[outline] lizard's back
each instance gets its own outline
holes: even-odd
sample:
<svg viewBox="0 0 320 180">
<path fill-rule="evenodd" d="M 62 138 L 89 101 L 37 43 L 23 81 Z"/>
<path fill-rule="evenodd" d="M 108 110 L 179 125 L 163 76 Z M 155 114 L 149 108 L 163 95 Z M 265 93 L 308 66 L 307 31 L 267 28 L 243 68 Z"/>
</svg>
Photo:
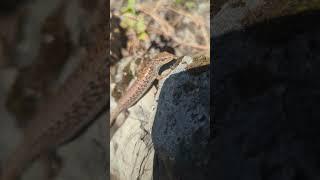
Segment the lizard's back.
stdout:
<svg viewBox="0 0 320 180">
<path fill-rule="evenodd" d="M 130 107 L 136 103 L 143 95 L 148 89 L 155 79 L 158 72 L 157 70 L 152 63 L 149 63 L 145 65 L 145 66 L 139 74 L 136 81 L 126 90 L 124 94 L 119 100 L 115 109 L 112 111 L 110 124 L 113 125 L 117 116 L 124 110 Z"/>
</svg>

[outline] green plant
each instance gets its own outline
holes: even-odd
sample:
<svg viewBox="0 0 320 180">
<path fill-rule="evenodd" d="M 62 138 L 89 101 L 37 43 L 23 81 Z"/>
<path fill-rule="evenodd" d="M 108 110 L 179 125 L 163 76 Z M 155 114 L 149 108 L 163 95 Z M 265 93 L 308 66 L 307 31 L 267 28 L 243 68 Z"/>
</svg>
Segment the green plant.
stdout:
<svg viewBox="0 0 320 180">
<path fill-rule="evenodd" d="M 137 13 L 135 5 L 136 5 L 136 1 L 134 0 L 128 0 L 127 6 L 121 8 L 122 17 L 123 17 L 121 21 L 120 26 L 125 29 L 133 29 L 136 33 L 138 37 L 138 39 L 142 40 L 146 40 L 148 38 L 148 34 L 146 32 L 146 24 L 143 16 Z"/>
<path fill-rule="evenodd" d="M 178 5 L 184 6 L 188 9 L 192 9 L 196 7 L 196 3 L 192 0 L 175 0 L 175 3 Z"/>
</svg>

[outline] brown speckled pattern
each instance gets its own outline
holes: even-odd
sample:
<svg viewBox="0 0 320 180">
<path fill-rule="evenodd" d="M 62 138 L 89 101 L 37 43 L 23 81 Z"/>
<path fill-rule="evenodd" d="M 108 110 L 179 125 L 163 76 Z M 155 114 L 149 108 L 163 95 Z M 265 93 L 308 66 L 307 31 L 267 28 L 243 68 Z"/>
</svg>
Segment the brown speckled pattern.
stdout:
<svg viewBox="0 0 320 180">
<path fill-rule="evenodd" d="M 159 71 L 161 67 L 176 58 L 176 56 L 167 52 L 161 52 L 147 63 L 146 65 L 138 75 L 138 77 L 134 84 L 129 87 L 124 94 L 119 100 L 116 107 L 111 113 L 110 125 L 112 126 L 114 123 L 118 115 L 124 110 L 129 108 L 136 103 L 142 97 L 152 84 L 153 82 L 158 76 Z"/>
</svg>

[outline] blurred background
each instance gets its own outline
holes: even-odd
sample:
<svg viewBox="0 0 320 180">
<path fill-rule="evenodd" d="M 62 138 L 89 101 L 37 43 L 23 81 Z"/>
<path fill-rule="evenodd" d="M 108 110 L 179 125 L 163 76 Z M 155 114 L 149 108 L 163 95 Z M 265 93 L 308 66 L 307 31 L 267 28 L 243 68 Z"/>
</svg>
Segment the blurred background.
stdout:
<svg viewBox="0 0 320 180">
<path fill-rule="evenodd" d="M 29 124 L 41 101 L 45 100 L 48 95 L 55 92 L 64 82 L 64 81 L 79 63 L 81 58 L 86 56 L 87 45 L 90 40 L 90 28 L 95 22 L 97 17 L 96 9 L 104 5 L 104 1 L 98 0 L 73 0 L 69 1 L 55 0 L 5 0 L 0 2 L 0 134 L 0 159 L 1 165 L 17 144 L 21 138 L 24 127 Z M 58 150 L 57 154 L 53 153 L 49 158 L 47 164 L 52 170 L 53 174 L 45 175 L 43 171 L 44 165 L 40 163 L 35 163 L 24 175 L 23 179 L 27 179 L 34 180 L 39 179 L 43 180 L 45 176 L 58 179 L 81 179 L 85 180 L 90 179 L 106 179 L 107 149 L 105 128 L 105 115 L 98 120 L 84 133 L 80 137 L 64 146 Z"/>
</svg>

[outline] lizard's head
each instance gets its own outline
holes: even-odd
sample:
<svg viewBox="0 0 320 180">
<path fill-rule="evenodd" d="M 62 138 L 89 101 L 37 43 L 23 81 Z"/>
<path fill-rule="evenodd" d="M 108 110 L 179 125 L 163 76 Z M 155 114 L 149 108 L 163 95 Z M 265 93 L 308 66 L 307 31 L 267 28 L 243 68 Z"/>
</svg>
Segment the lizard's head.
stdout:
<svg viewBox="0 0 320 180">
<path fill-rule="evenodd" d="M 166 64 L 173 60 L 174 59 L 175 59 L 178 57 L 170 53 L 166 52 L 162 52 L 158 54 L 154 57 L 155 61 L 158 61 L 159 64 Z"/>
</svg>

